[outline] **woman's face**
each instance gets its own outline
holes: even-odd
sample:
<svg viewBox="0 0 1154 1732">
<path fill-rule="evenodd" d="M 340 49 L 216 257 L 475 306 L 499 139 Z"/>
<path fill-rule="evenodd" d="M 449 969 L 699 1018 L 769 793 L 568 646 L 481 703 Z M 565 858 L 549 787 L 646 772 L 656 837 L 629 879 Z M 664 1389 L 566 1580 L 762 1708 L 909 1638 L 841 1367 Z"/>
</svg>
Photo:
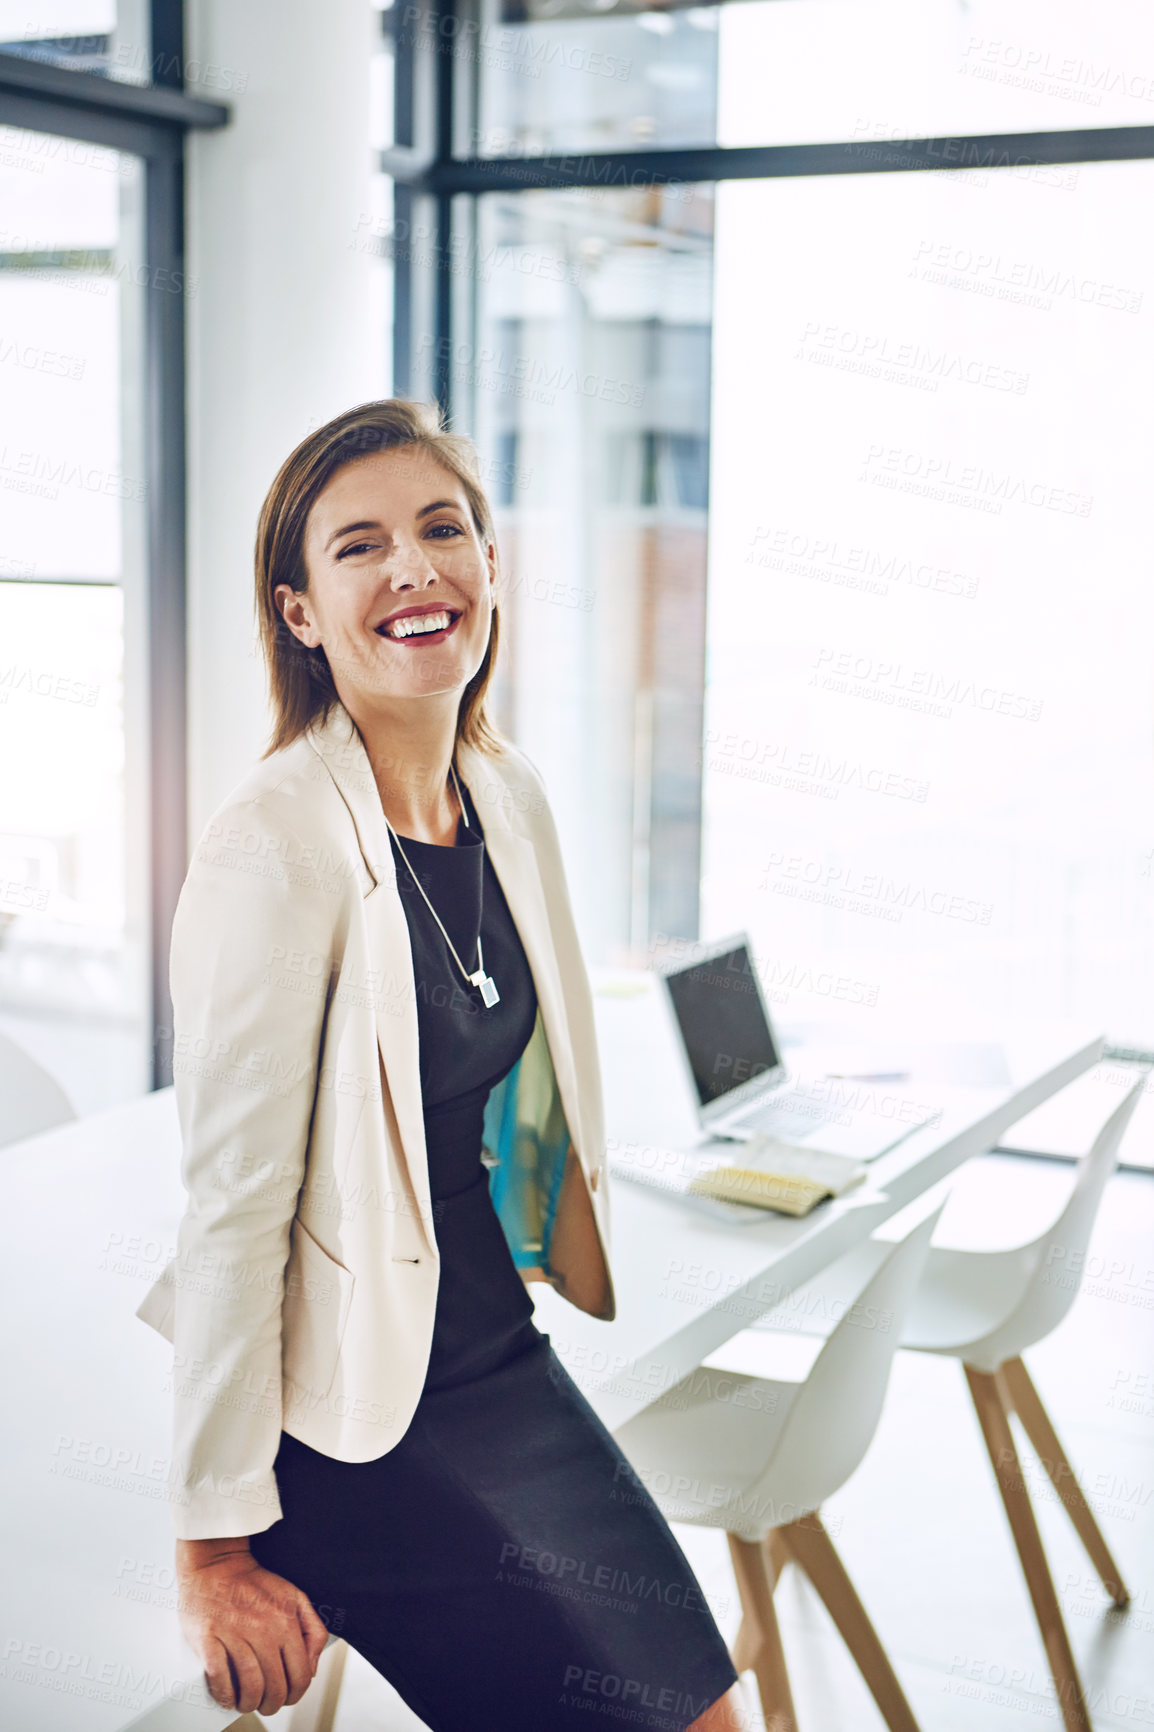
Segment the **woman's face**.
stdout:
<svg viewBox="0 0 1154 1732">
<path fill-rule="evenodd" d="M 407 446 L 357 459 L 338 470 L 315 500 L 307 521 L 303 546 L 308 588 L 300 593 L 279 584 L 274 596 L 293 634 L 308 647 L 324 647 L 341 700 L 407 699 L 460 692 L 478 670 L 488 646 L 496 567 L 494 545 L 482 546 L 461 483 L 419 446 Z"/>
</svg>

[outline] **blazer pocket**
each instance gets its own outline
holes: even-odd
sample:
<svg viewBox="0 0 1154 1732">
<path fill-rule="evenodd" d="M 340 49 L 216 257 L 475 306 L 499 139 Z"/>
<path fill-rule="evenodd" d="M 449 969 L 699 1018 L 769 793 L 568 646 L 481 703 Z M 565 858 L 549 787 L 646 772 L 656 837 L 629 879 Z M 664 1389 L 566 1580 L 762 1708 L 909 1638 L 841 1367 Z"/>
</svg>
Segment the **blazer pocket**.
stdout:
<svg viewBox="0 0 1154 1732">
<path fill-rule="evenodd" d="M 355 1283 L 353 1274 L 328 1254 L 296 1217 L 292 1222 L 290 1254 L 286 1267 L 282 1317 L 282 1365 L 285 1378 L 294 1385 L 297 1400 L 302 1393 L 313 1400 L 324 1398 L 333 1383 Z"/>
</svg>

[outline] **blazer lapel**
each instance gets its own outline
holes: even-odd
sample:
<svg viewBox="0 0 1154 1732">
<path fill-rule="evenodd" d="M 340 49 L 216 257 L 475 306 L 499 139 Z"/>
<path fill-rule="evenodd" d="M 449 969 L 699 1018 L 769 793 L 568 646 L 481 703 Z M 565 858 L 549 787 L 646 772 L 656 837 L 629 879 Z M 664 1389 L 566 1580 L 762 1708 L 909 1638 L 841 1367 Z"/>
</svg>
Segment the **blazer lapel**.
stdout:
<svg viewBox="0 0 1154 1732">
<path fill-rule="evenodd" d="M 533 840 L 514 828 L 511 814 L 515 807 L 514 792 L 501 773 L 498 760 L 462 744 L 458 751 L 458 765 L 484 828 L 486 846 L 523 945 L 533 978 L 566 1120 L 575 1136 L 578 1128 L 578 1091 L 565 1000 L 537 853 Z"/>
<path fill-rule="evenodd" d="M 384 988 L 374 993 L 376 1027 L 381 1059 L 394 1108 L 402 1149 L 423 1223 L 431 1223 L 431 1199 L 420 1084 L 417 1003 L 410 936 L 396 880 L 392 850 L 377 787 L 361 736 L 343 706 L 336 703 L 323 723 L 311 725 L 306 735 L 324 762 L 352 816 L 363 858 L 374 883 L 363 903 L 372 951 L 369 964 Z M 484 827 L 485 843 L 529 961 L 567 1123 L 576 1131 L 579 1097 L 563 991 L 550 925 L 547 900 L 532 839 L 513 827 L 514 792 L 501 773 L 498 760 L 463 744 L 457 754 L 458 767 Z"/>
<path fill-rule="evenodd" d="M 419 1032 L 416 985 L 408 926 L 398 887 L 390 839 L 376 783 L 362 739 L 344 707 L 336 703 L 324 722 L 307 729 L 308 737 L 323 760 L 352 816 L 363 858 L 374 883 L 363 900 L 370 954 L 367 963 L 380 1057 L 396 1117 L 398 1135 L 422 1224 L 431 1238 L 432 1209 L 419 1070 Z"/>
</svg>

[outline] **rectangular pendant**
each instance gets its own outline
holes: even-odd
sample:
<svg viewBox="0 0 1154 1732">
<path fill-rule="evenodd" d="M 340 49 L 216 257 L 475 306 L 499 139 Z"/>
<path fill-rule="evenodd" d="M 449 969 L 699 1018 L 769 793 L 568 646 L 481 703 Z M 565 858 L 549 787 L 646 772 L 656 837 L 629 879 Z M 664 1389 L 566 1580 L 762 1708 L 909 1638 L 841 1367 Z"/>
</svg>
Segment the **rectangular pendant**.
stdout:
<svg viewBox="0 0 1154 1732">
<path fill-rule="evenodd" d="M 490 1008 L 499 1001 L 499 993 L 491 976 L 485 975 L 478 984 L 485 1007 Z"/>
</svg>

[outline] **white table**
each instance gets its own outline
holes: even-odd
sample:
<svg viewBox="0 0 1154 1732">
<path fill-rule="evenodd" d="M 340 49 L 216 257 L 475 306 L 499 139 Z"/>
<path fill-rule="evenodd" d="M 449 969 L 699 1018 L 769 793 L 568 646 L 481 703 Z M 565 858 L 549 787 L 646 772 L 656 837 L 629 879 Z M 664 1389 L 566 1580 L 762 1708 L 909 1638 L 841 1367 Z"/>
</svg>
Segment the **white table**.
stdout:
<svg viewBox="0 0 1154 1732">
<path fill-rule="evenodd" d="M 172 1254 L 184 1199 L 179 1180 L 179 1140 L 173 1095 L 162 1091 L 2 1150 L 6 1204 L 0 1224 L 0 1281 L 5 1289 L 3 1474 L 0 1478 L 0 1545 L 8 1562 L 0 1589 L 0 1724 L 28 1732 L 218 1732 L 236 1717 L 211 1701 L 174 1616 L 173 1545 L 164 1488 L 169 1442 L 171 1349 L 132 1314 L 145 1289 Z M 946 1116 L 875 1164 L 885 1196 L 824 1206 L 802 1222 L 773 1217 L 753 1227 L 724 1227 L 668 1199 L 619 1182 L 614 1187 L 614 1240 L 619 1316 L 613 1324 L 597 1323 L 545 1292 L 538 1313 L 559 1351 L 609 1423 L 617 1423 L 751 1320 L 739 1299 L 760 1282 L 775 1300 L 863 1238 L 875 1224 L 995 1138 L 1001 1130 L 1097 1061 L 1102 1038 L 1067 1026 L 1006 1043 L 1009 1082 L 987 1089 L 940 1088 Z M 642 998 L 598 997 L 611 1135 L 664 1140 L 684 1128 L 684 1113 Z M 723 1271 L 728 1290 L 689 1306 L 671 1295 L 670 1266 L 677 1261 Z"/>
<path fill-rule="evenodd" d="M 973 1156 L 990 1148 L 1008 1127 L 1094 1065 L 1100 1057 L 1105 1038 L 1087 1027 L 1058 1023 L 943 1044 L 889 1034 L 872 1042 L 879 1057 L 900 1052 L 912 1067 L 908 1082 L 862 1087 L 859 1105 L 872 1100 L 878 1111 L 900 1113 L 903 1101 L 933 1102 L 943 1110 L 938 1123 L 915 1131 L 871 1164 L 867 1185 L 799 1220 L 771 1214 L 751 1225 L 717 1220 L 676 1199 L 621 1179 L 613 1181 L 611 1219 L 617 1316 L 611 1325 L 587 1317 L 543 1286 L 534 1285 L 535 1320 L 606 1425 L 613 1430 L 821 1270 L 868 1237 L 874 1228 Z M 599 1038 L 605 1083 L 607 1134 L 636 1150 L 685 1148 L 698 1128 L 664 1001 L 651 978 L 604 975 L 597 996 Z M 831 1046 L 828 1029 L 806 1028 L 807 1046 L 785 1049 L 786 1063 L 818 1050 L 827 1058 L 868 1051 L 863 1034 L 844 1031 Z M 938 1080 L 952 1074 L 969 1082 Z"/>
</svg>

